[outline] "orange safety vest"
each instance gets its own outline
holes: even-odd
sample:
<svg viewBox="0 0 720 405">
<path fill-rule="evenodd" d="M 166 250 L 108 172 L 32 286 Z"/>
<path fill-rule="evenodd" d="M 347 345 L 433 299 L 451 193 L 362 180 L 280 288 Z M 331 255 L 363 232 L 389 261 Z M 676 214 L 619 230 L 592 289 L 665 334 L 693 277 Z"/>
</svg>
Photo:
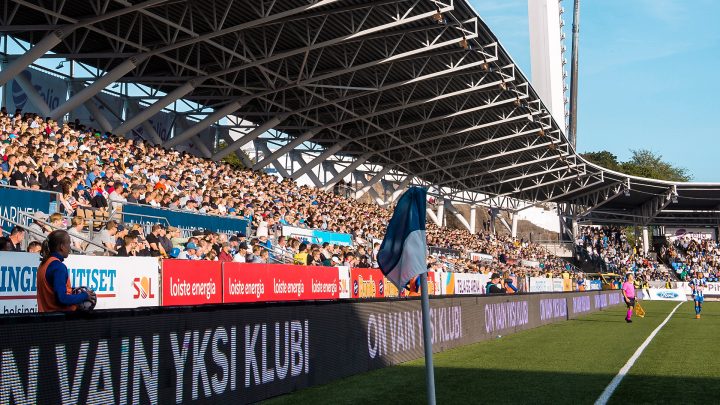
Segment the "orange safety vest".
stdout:
<svg viewBox="0 0 720 405">
<path fill-rule="evenodd" d="M 65 306 L 60 304 L 51 285 L 47 282 L 46 275 L 47 269 L 52 262 L 60 260 L 55 257 L 51 257 L 51 258 L 39 266 L 37 274 L 37 296 L 38 312 L 76 311 L 76 305 Z M 72 289 L 70 280 L 68 277 L 66 284 L 66 291 L 68 295 L 72 294 Z"/>
</svg>

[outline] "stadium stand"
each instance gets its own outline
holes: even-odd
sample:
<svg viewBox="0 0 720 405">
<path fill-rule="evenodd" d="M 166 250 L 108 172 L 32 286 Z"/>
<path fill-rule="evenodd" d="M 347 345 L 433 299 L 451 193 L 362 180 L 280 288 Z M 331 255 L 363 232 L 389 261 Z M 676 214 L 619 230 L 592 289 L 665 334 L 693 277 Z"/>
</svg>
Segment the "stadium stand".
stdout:
<svg viewBox="0 0 720 405">
<path fill-rule="evenodd" d="M 4 114 L 0 117 L 2 169 L 0 183 L 19 188 L 59 192 L 61 216 L 49 219 L 41 213 L 35 216 L 34 232 L 28 232 L 27 240 L 38 240 L 51 229 L 70 228 L 75 248 L 87 254 L 106 254 L 175 257 L 193 259 L 310 264 L 342 264 L 355 267 L 376 267 L 377 248 L 392 211 L 373 204 L 363 204 L 351 198 L 305 186 L 261 172 L 234 168 L 230 165 L 151 145 L 137 140 L 121 138 L 73 123 L 60 123 L 34 114 L 17 112 L 14 116 Z M 428 264 L 436 271 L 467 272 L 502 272 L 515 275 L 558 275 L 573 269 L 569 264 L 550 255 L 539 245 L 486 232 L 472 234 L 468 231 L 442 228 L 428 222 L 428 244 L 437 248 Z M 179 228 L 158 224 L 146 228 L 138 224 L 123 224 L 120 212 L 126 203 L 204 214 L 243 218 L 251 224 L 251 235 L 242 232 L 232 235 L 197 230 L 184 236 Z M 352 234 L 354 246 L 306 244 L 296 238 L 287 238 L 282 235 L 283 225 Z M 468 259 L 471 251 L 492 256 L 492 262 Z M 532 267 L 523 266 L 521 261 L 532 262 Z M 301 249 L 308 255 L 299 255 Z"/>
<path fill-rule="evenodd" d="M 624 229 L 618 227 L 602 226 L 581 226 L 576 243 L 576 250 L 579 260 L 590 265 L 597 271 L 624 274 L 632 271 L 641 285 L 649 281 L 677 281 L 667 272 L 662 269 L 654 254 L 643 254 L 641 247 L 631 245 L 628 239 Z"/>
<path fill-rule="evenodd" d="M 698 272 L 702 272 L 707 279 L 712 282 L 717 282 L 720 278 L 720 245 L 717 241 L 709 239 L 701 239 L 685 236 L 676 239 L 666 250 L 665 256 L 678 277 L 682 281 L 690 281 Z"/>
</svg>

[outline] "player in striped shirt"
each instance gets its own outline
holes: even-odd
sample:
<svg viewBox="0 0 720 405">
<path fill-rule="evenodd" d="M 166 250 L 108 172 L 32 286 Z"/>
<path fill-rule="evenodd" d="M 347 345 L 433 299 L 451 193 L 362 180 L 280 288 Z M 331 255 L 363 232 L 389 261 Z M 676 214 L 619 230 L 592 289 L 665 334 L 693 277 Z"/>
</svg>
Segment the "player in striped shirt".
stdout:
<svg viewBox="0 0 720 405">
<path fill-rule="evenodd" d="M 702 304 L 704 300 L 704 290 L 707 286 L 707 281 L 701 272 L 697 272 L 695 279 L 694 277 L 689 284 L 693 292 L 693 297 L 695 305 L 696 319 L 700 319 L 700 313 L 702 309 Z"/>
</svg>

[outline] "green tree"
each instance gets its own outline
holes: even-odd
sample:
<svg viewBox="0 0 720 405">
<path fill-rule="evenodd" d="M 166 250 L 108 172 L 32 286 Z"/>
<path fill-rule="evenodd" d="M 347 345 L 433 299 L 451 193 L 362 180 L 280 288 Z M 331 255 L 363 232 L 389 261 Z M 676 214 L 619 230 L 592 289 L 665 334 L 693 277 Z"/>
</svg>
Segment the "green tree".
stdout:
<svg viewBox="0 0 720 405">
<path fill-rule="evenodd" d="M 242 150 L 238 150 L 236 153 L 232 153 L 221 160 L 226 163 L 227 163 L 236 169 L 244 169 L 245 165 L 243 164 L 241 159 L 237 156 L 237 152 L 243 154 L 249 161 L 254 163 L 252 159 Z M 224 140 L 220 140 L 218 144 L 218 150 L 222 150 L 228 146 Z"/>
<path fill-rule="evenodd" d="M 686 168 L 679 167 L 663 160 L 662 156 L 656 153 L 646 149 L 631 150 L 632 156 L 628 161 L 622 162 L 618 161 L 617 156 L 608 151 L 592 152 L 581 154 L 585 159 L 602 167 L 630 175 L 668 181 L 689 181 L 692 177 Z"/>
<path fill-rule="evenodd" d="M 620 171 L 620 165 L 618 161 L 617 156 L 608 151 L 600 151 L 598 152 L 590 152 L 581 154 L 582 157 L 589 161 L 593 163 L 614 171 Z"/>
<path fill-rule="evenodd" d="M 633 156 L 627 161 L 622 163 L 620 171 L 632 175 L 656 179 L 671 181 L 689 181 L 691 177 L 686 168 L 679 167 L 675 166 L 668 162 L 662 160 L 662 156 L 646 149 L 632 150 Z"/>
</svg>

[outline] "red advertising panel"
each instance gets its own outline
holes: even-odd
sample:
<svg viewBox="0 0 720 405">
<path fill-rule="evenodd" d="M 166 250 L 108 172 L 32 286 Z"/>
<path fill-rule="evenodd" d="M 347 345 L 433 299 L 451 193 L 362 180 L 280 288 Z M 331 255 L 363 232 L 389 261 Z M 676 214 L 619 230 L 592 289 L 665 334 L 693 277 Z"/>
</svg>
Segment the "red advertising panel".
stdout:
<svg viewBox="0 0 720 405">
<path fill-rule="evenodd" d="M 350 273 L 351 277 L 351 298 L 380 298 L 385 296 L 385 286 L 383 273 L 379 269 L 361 268 L 353 268 Z"/>
<path fill-rule="evenodd" d="M 233 263 L 223 263 L 223 302 L 228 303 L 265 301 L 325 300 L 334 300 L 339 298 L 339 276 L 337 268 L 331 267 L 324 267 L 306 266 Z"/>
<path fill-rule="evenodd" d="M 222 303 L 222 271 L 220 262 L 206 261 L 176 260 L 162 260 L 162 306 L 189 305 L 211 304 Z"/>
</svg>

